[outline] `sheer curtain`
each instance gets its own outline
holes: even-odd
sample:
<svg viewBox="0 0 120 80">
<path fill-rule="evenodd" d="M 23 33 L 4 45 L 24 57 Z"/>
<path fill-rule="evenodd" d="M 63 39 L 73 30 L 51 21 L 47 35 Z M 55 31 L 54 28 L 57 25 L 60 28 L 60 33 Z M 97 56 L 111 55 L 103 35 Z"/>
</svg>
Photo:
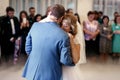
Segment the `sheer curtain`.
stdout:
<svg viewBox="0 0 120 80">
<path fill-rule="evenodd" d="M 113 20 L 113 14 L 115 11 L 120 12 L 120 0 L 94 0 L 93 9 L 93 10 L 102 11 L 103 11 L 104 14 L 109 16 L 111 20 L 112 18 Z"/>
<path fill-rule="evenodd" d="M 39 13 L 43 15 L 44 15 L 48 6 L 58 3 L 56 4 L 61 4 L 66 8 L 64 9 L 71 8 L 74 10 L 75 13 L 77 9 L 77 0 L 10 0 L 10 6 L 12 6 L 15 10 L 16 14 L 15 12 L 16 16 L 19 16 L 19 12 L 22 10 L 24 10 L 28 12 L 29 8 L 31 7 L 35 7 L 36 11 L 36 14 Z"/>
</svg>

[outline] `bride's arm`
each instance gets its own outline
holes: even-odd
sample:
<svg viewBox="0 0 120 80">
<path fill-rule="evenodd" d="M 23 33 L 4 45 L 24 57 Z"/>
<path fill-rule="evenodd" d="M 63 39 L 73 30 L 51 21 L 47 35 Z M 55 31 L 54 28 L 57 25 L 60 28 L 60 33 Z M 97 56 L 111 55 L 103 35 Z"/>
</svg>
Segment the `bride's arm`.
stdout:
<svg viewBox="0 0 120 80">
<path fill-rule="evenodd" d="M 72 54 L 73 61 L 75 64 L 79 61 L 80 57 L 80 44 L 75 44 L 74 42 L 74 38 L 72 37 L 70 37 L 70 41 Z"/>
<path fill-rule="evenodd" d="M 72 54 L 73 60 L 75 64 L 79 61 L 80 57 L 80 45 L 78 44 L 74 44 L 74 47 L 72 49 Z"/>
</svg>

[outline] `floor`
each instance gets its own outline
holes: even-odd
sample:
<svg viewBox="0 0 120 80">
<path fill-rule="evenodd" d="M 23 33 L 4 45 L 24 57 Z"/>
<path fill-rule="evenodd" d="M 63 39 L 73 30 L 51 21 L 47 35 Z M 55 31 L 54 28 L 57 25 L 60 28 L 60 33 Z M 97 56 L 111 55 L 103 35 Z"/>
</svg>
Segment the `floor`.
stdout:
<svg viewBox="0 0 120 80">
<path fill-rule="evenodd" d="M 85 64 L 79 65 L 81 80 L 120 80 L 120 60 L 119 63 L 113 63 L 113 62 L 110 58 L 107 63 L 100 62 L 99 60 L 97 61 L 92 61 L 88 59 L 87 63 Z M 21 76 L 23 69 L 24 63 L 25 65 L 25 61 L 26 60 L 22 59 L 18 62 L 19 63 L 14 65 L 12 62 L 6 63 L 2 63 L 0 66 L 0 80 L 26 80 L 21 77 Z"/>
</svg>

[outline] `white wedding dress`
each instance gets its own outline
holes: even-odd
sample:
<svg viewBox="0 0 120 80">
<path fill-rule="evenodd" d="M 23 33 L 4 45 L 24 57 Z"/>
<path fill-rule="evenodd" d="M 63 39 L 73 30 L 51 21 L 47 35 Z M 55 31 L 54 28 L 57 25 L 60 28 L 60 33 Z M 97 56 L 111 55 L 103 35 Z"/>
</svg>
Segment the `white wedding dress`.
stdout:
<svg viewBox="0 0 120 80">
<path fill-rule="evenodd" d="M 86 63 L 85 49 L 85 43 L 84 39 L 83 28 L 79 25 L 81 24 L 77 23 L 77 27 L 78 25 L 77 29 L 77 33 L 74 39 L 75 44 L 80 44 L 80 59 L 76 65 L 77 66 L 72 67 L 68 66 L 62 66 L 62 68 L 63 80 L 84 80 L 82 79 L 81 78 L 82 74 L 81 73 L 79 64 Z M 43 19 L 45 20 L 41 20 L 40 22 L 47 22 L 47 19 Z"/>
<path fill-rule="evenodd" d="M 77 64 L 82 64 L 86 63 L 86 57 L 85 46 L 85 42 L 83 30 L 83 28 L 77 21 L 77 33 L 76 38 L 77 36 L 80 44 L 80 59 Z"/>
<path fill-rule="evenodd" d="M 80 44 L 80 59 L 77 64 L 73 67 L 67 66 L 63 66 L 62 71 L 63 69 L 62 73 L 63 71 L 63 80 L 84 80 L 82 79 L 81 78 L 81 74 L 80 67 L 79 63 L 80 64 L 86 63 L 86 59 L 85 50 L 85 43 L 84 39 L 83 28 L 79 25 L 81 24 L 77 23 L 78 27 L 77 28 L 77 32 L 78 30 L 77 34 L 74 39 L 74 43 L 76 44 Z"/>
</svg>

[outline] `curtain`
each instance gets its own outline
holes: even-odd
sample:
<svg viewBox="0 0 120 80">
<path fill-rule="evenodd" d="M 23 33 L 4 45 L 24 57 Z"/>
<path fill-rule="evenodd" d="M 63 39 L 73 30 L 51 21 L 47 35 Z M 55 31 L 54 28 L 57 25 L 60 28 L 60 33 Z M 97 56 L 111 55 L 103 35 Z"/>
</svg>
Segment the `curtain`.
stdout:
<svg viewBox="0 0 120 80">
<path fill-rule="evenodd" d="M 38 13 L 44 15 L 48 6 L 52 5 L 57 3 L 58 5 L 58 3 L 63 5 L 65 8 L 65 9 L 72 8 L 75 13 L 77 9 L 77 0 L 10 0 L 10 1 L 9 5 L 13 7 L 14 8 L 16 13 L 15 12 L 16 16 L 19 16 L 20 11 L 24 10 L 28 12 L 29 12 L 29 8 L 31 7 L 35 7 L 36 11 L 36 15 Z"/>
<path fill-rule="evenodd" d="M 104 14 L 109 16 L 111 20 L 112 20 L 114 16 L 113 17 L 114 12 L 117 12 L 115 11 L 120 12 L 120 7 L 119 9 L 120 5 L 120 0 L 94 0 L 93 6 L 93 10 L 100 11 L 102 11 Z"/>
</svg>

